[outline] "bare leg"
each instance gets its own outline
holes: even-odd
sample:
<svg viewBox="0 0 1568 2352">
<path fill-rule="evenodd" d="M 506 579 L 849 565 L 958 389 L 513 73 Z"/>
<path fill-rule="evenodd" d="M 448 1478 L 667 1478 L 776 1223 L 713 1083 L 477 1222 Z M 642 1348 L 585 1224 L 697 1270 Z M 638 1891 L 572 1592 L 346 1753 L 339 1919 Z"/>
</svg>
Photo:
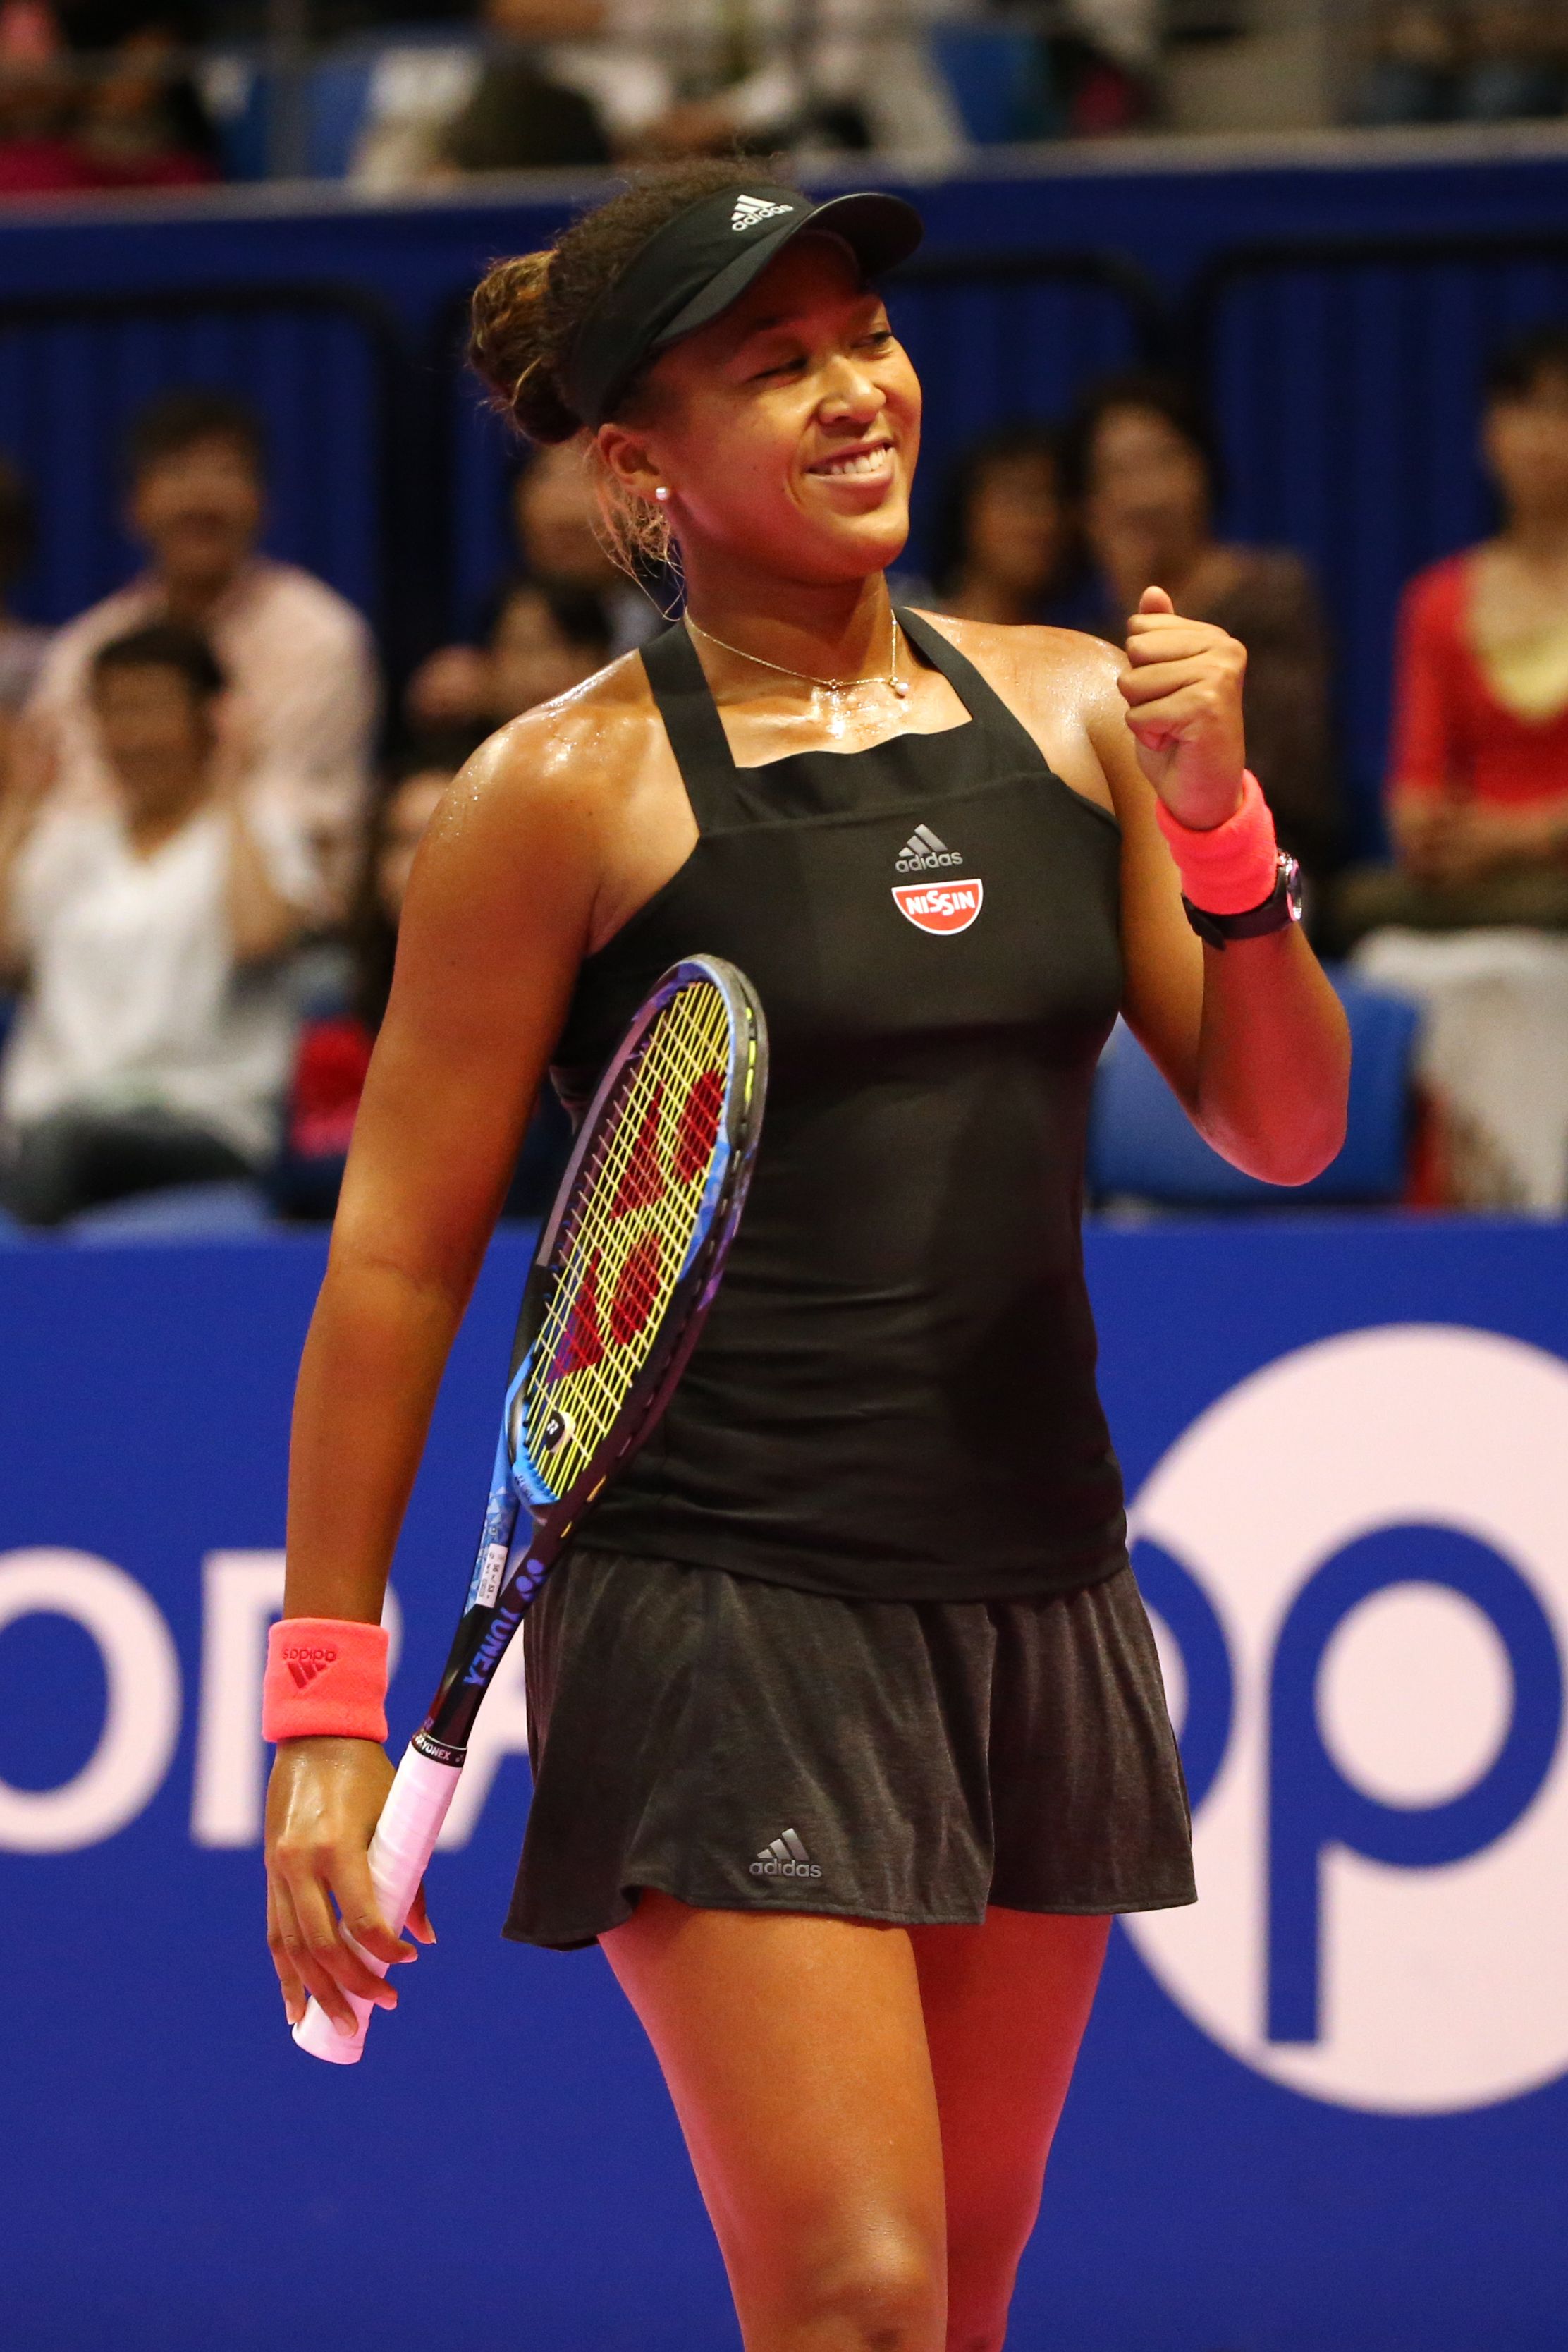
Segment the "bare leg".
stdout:
<svg viewBox="0 0 1568 2352">
<path fill-rule="evenodd" d="M 648 2034 L 668 2083 L 727 2266 L 747 2352 L 944 2352 L 946 2298 L 941 2136 L 911 1939 L 904 1930 L 808 1915 L 706 1911 L 646 1891 L 632 1919 L 601 1940 Z"/>
<path fill-rule="evenodd" d="M 981 1927 L 925 1927 L 911 1932 L 940 2116 L 945 2162 L 949 2283 L 946 2352 L 997 2352 L 1003 2344 L 1016 2269 L 1038 2212 L 1046 2162 L 1098 1982 L 1111 1923 L 1108 1918 L 1039 1915 L 992 1907 Z"/>
</svg>

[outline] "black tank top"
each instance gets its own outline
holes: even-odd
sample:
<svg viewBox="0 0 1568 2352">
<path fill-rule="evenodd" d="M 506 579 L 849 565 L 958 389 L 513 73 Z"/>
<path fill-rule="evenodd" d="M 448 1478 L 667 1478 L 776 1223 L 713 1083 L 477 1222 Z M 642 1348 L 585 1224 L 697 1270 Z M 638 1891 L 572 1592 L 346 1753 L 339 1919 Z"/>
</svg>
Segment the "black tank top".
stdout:
<svg viewBox="0 0 1568 2352">
<path fill-rule="evenodd" d="M 1113 1572 L 1125 1559 L 1121 1481 L 1094 1384 L 1095 1340 L 1081 1258 L 1082 1169 L 1092 1074 L 1121 1002 L 1118 824 L 1052 773 L 1032 739 L 970 664 L 928 622 L 900 613 L 910 644 L 956 688 L 968 723 L 846 754 L 813 751 L 738 770 L 689 635 L 678 626 L 642 653 L 701 835 L 684 866 L 582 968 L 555 1059 L 563 1094 L 580 1095 L 652 982 L 682 955 L 706 950 L 736 962 L 758 988 L 768 1023 L 771 1068 L 763 1133 L 748 1202 L 711 1316 L 661 1427 L 583 1523 L 583 1543 L 838 1595 L 912 1600 L 1004 1599 L 1070 1590 Z"/>
</svg>

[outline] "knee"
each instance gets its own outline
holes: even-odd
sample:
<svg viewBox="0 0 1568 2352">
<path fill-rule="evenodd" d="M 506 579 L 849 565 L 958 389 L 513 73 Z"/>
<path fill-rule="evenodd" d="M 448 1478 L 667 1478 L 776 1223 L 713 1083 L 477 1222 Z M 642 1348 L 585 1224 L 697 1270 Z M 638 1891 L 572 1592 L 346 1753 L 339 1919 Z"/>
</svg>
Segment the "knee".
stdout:
<svg viewBox="0 0 1568 2352">
<path fill-rule="evenodd" d="M 851 2245 L 823 2251 L 804 2284 L 802 2315 L 813 2343 L 825 2324 L 831 2329 L 831 2341 L 859 2352 L 939 2352 L 944 2334 L 945 2278 L 941 2250 L 910 2229 L 888 2227 L 866 2233 Z"/>
</svg>

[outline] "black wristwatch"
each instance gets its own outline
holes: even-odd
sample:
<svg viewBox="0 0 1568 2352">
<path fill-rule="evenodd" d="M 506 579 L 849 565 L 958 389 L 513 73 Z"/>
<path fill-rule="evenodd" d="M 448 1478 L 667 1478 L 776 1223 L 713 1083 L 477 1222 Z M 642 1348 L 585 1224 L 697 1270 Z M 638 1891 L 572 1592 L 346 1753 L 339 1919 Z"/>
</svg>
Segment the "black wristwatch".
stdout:
<svg viewBox="0 0 1568 2352">
<path fill-rule="evenodd" d="M 1281 929 L 1302 919 L 1302 891 L 1299 861 L 1283 852 L 1278 852 L 1278 875 L 1273 891 L 1257 907 L 1239 913 L 1220 916 L 1196 907 L 1184 894 L 1183 904 L 1191 929 L 1207 943 L 1222 951 L 1229 940 L 1254 939 Z"/>
</svg>

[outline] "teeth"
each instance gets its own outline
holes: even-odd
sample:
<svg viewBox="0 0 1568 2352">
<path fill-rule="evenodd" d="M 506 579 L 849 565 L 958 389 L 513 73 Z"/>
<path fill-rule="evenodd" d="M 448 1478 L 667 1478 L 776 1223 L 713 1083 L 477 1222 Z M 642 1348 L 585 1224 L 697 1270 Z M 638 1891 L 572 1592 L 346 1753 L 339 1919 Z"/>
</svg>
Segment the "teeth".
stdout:
<svg viewBox="0 0 1568 2352">
<path fill-rule="evenodd" d="M 821 475 L 842 475 L 867 474 L 879 470 L 887 453 L 885 446 L 821 463 L 811 469 Z"/>
</svg>

